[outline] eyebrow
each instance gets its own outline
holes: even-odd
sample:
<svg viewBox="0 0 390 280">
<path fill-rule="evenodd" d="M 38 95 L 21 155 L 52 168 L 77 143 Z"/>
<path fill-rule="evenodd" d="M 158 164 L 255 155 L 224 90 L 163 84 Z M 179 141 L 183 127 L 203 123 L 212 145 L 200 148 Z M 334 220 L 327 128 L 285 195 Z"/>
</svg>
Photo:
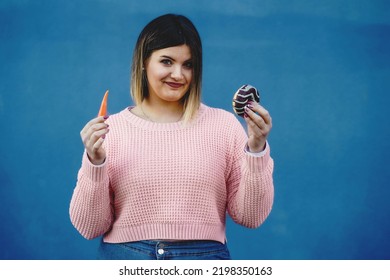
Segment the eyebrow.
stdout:
<svg viewBox="0 0 390 280">
<path fill-rule="evenodd" d="M 177 61 L 175 59 L 169 56 L 165 55 L 161 55 L 160 58 L 165 58 L 169 59 L 173 61 Z M 184 61 L 186 62 L 192 61 L 192 58 L 190 58 L 186 60 Z"/>
</svg>

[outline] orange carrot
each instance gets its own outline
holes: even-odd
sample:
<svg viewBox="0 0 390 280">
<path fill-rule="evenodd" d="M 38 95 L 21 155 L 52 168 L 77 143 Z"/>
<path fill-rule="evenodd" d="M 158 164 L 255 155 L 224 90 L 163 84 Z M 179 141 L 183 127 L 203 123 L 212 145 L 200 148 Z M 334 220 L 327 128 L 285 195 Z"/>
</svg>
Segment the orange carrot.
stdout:
<svg viewBox="0 0 390 280">
<path fill-rule="evenodd" d="M 99 116 L 106 116 L 107 114 L 107 104 L 108 94 L 109 90 L 107 90 L 104 95 L 103 99 L 101 103 L 100 109 L 98 115 Z"/>
</svg>

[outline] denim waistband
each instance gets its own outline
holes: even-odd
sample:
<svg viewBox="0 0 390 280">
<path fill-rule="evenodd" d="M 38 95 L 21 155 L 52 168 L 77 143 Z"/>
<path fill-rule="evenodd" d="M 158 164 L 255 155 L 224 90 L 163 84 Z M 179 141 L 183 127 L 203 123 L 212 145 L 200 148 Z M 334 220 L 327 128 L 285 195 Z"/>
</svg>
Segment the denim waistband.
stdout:
<svg viewBox="0 0 390 280">
<path fill-rule="evenodd" d="M 174 259 L 178 260 L 183 259 L 230 259 L 230 255 L 227 246 L 218 241 L 208 240 L 182 240 L 178 241 L 166 240 L 144 240 L 140 241 L 119 243 L 108 243 L 102 242 L 99 250 L 100 252 L 100 258 L 107 259 L 152 259 L 157 260 L 170 259 Z"/>
</svg>

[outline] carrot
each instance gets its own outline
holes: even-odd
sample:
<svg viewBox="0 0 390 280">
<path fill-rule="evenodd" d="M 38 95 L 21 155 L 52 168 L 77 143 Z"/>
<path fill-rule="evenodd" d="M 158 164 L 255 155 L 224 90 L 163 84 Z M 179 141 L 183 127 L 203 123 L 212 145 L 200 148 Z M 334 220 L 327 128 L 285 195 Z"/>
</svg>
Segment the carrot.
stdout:
<svg viewBox="0 0 390 280">
<path fill-rule="evenodd" d="M 99 116 L 106 116 L 107 114 L 107 102 L 109 90 L 108 89 L 105 93 L 101 103 L 100 109 L 98 115 Z"/>
</svg>

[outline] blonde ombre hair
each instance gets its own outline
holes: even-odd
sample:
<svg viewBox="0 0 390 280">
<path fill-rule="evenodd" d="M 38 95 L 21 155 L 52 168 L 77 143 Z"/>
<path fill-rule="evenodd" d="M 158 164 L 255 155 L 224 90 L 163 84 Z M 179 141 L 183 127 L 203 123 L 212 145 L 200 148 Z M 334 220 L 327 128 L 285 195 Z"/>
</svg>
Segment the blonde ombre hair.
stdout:
<svg viewBox="0 0 390 280">
<path fill-rule="evenodd" d="M 202 65 L 202 49 L 201 40 L 198 32 L 192 22 L 187 18 L 181 15 L 170 14 L 166 14 L 155 19 L 148 23 L 142 31 L 139 36 L 134 50 L 131 71 L 131 97 L 136 105 L 140 105 L 144 99 L 148 97 L 148 83 L 144 67 L 146 61 L 154 51 L 165 48 L 183 45 L 187 45 L 190 49 L 192 58 L 193 74 L 192 81 L 188 91 L 183 97 L 181 101 L 184 109 L 183 120 L 186 122 L 190 121 L 195 115 L 199 108 L 201 101 Z"/>
</svg>

